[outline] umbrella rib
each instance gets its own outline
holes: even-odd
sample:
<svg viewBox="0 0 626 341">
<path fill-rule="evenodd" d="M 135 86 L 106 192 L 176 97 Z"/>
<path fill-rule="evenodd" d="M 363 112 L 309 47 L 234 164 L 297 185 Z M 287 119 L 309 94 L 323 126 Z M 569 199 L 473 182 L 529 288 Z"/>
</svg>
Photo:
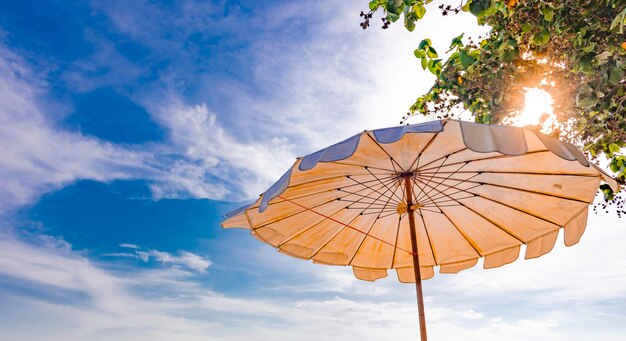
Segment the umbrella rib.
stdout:
<svg viewBox="0 0 626 341">
<path fill-rule="evenodd" d="M 441 212 L 444 216 L 455 228 L 463 238 L 469 244 L 479 257 L 483 257 L 483 254 L 479 251 L 478 247 L 475 242 L 460 229 L 444 211 L 439 208 Z"/>
<path fill-rule="evenodd" d="M 340 212 L 345 208 L 341 207 L 328 216 L 324 215 L 320 215 L 324 218 L 307 227 L 305 227 L 286 238 L 277 245 L 277 247 L 280 247 L 289 242 L 295 238 L 303 234 L 327 220 L 332 218 L 335 215 Z M 351 224 L 357 216 L 358 218 L 358 214 L 356 214 L 355 217 L 350 220 Z M 310 210 L 312 212 L 317 213 L 316 211 Z"/>
<path fill-rule="evenodd" d="M 374 137 L 373 138 L 369 132 L 366 135 L 390 158 L 392 162 L 395 162 L 398 167 L 399 168 L 403 171 L 401 172 L 406 172 L 399 163 L 396 162 L 393 158 L 379 143 Z"/>
<path fill-rule="evenodd" d="M 382 207 L 380 213 L 381 215 L 387 206 L 388 208 L 388 205 L 391 199 L 391 196 L 388 197 L 387 201 L 383 207 L 383 209 Z M 398 197 L 395 193 L 398 190 L 396 189 L 392 191 L 392 194 Z M 380 216 L 380 214 L 378 218 L 382 218 Z M 402 199 L 399 198 L 401 202 Z M 393 203 L 397 204 L 396 202 Z M 391 191 L 392 190 L 388 189 L 389 190 Z"/>
<path fill-rule="evenodd" d="M 419 161 L 421 157 L 422 154 L 427 150 L 437 137 L 438 136 L 440 132 L 438 132 L 433 135 L 433 136 L 426 144 L 424 147 L 418 154 L 414 161 L 412 162 L 410 168 L 409 166 L 409 170 L 413 169 L 414 164 L 416 169 L 419 168 Z M 444 125 L 445 127 L 445 122 Z"/>
<path fill-rule="evenodd" d="M 470 195 L 472 196 L 463 197 L 454 199 L 440 200 L 439 200 L 435 202 L 426 202 L 426 204 L 421 204 L 422 207 L 432 207 L 433 205 L 441 207 L 447 207 L 460 206 L 457 204 L 445 204 L 445 203 L 454 201 L 455 202 L 459 201 L 457 200 L 467 199 L 475 197 L 475 195 Z M 444 203 L 443 205 L 441 204 Z"/>
<path fill-rule="evenodd" d="M 468 179 L 469 180 L 460 180 L 464 182 L 474 183 L 482 185 L 488 185 L 496 187 L 509 189 L 514 190 L 518 190 L 524 192 L 536 194 L 553 197 L 561 199 L 575 201 L 589 204 L 589 202 L 584 200 L 568 197 L 537 191 L 509 186 L 492 183 L 486 182 L 473 181 Z M 461 179 L 452 179 L 455 180 L 459 180 Z"/>
<path fill-rule="evenodd" d="M 487 161 L 497 159 L 501 159 L 519 157 L 523 157 L 521 156 L 536 154 L 550 152 L 549 150 L 538 150 L 536 151 L 531 151 L 524 154 L 519 155 L 515 155 L 501 154 L 483 158 L 479 158 L 463 161 L 459 161 L 448 164 L 449 166 L 465 162 L 474 162 Z M 422 171 L 423 170 L 430 170 L 436 168 L 436 167 L 427 168 L 423 168 L 429 164 L 422 166 Z M 463 151 L 469 148 L 464 148 L 453 153 L 449 155 L 452 155 Z M 480 153 L 479 151 L 474 153 Z"/>
<path fill-rule="evenodd" d="M 344 188 L 347 188 L 345 187 L 346 186 L 333 189 L 334 190 L 338 190 L 338 191 L 359 196 L 367 197 L 360 194 L 358 193 L 369 189 L 370 190 L 375 191 L 374 189 L 374 185 L 370 187 L 366 186 L 362 186 L 364 187 L 355 192 L 346 191 Z M 395 181 L 393 180 L 391 180 L 389 181 L 386 182 L 392 183 Z M 382 185 L 380 188 L 376 188 L 378 189 L 382 189 Z M 376 191 L 376 193 L 380 194 L 381 193 Z M 377 184 L 376 184 L 376 186 L 381 186 Z M 387 196 L 384 197 L 387 198 Z"/>
<path fill-rule="evenodd" d="M 385 192 L 379 192 L 379 191 L 374 189 L 371 187 L 374 192 L 375 192 L 381 195 L 374 200 L 376 200 L 380 199 L 380 197 L 384 196 L 386 197 L 384 198 L 388 198 L 385 194 Z M 356 182 L 358 182 L 357 180 L 353 179 L 349 176 L 346 176 L 350 179 Z M 368 186 L 363 186 L 366 187 Z"/>
<path fill-rule="evenodd" d="M 566 173 L 544 172 L 518 171 L 495 171 L 481 170 L 480 173 L 497 174 L 511 174 L 534 175 L 564 175 L 569 176 L 592 177 L 599 177 L 595 174 L 588 174 Z M 440 174 L 455 173 L 461 173 L 465 174 L 470 173 L 478 173 L 479 171 L 466 170 L 466 171 L 451 172 L 443 171 L 435 172 Z M 427 175 L 432 173 L 430 172 L 420 172 L 420 174 L 425 174 Z"/>
<path fill-rule="evenodd" d="M 375 192 L 379 194 L 376 198 L 360 194 L 356 194 L 356 196 L 360 196 L 360 198 L 359 199 L 354 201 L 346 200 L 342 198 L 338 198 L 339 201 L 352 202 L 346 206 L 347 209 L 351 209 L 353 208 L 358 209 L 357 207 L 353 207 L 353 205 L 358 204 L 363 204 L 368 205 L 368 208 L 373 207 L 379 208 L 381 207 L 385 207 L 386 203 L 384 204 L 383 205 L 381 201 L 378 200 L 382 197 L 382 193 Z M 369 199 L 368 201 L 364 201 L 364 199 Z M 389 197 L 384 197 L 387 198 Z"/>
<path fill-rule="evenodd" d="M 347 228 L 348 227 L 344 226 L 342 228 L 338 230 L 335 234 L 324 243 L 316 250 L 315 249 L 314 253 L 308 258 L 311 259 L 314 257 L 329 244 L 333 240 L 342 232 L 346 230 Z M 352 218 L 348 224 L 348 225 L 353 223 L 360 215 L 361 214 L 357 214 L 354 218 Z"/>
<path fill-rule="evenodd" d="M 360 167 L 369 168 L 367 167 L 374 169 L 386 172 L 392 173 L 396 172 L 392 169 L 388 169 L 374 166 L 369 166 L 358 164 L 353 164 L 344 162 L 336 161 L 328 161 L 324 163 L 326 163 L 339 164 L 337 165 L 348 166 Z"/>
<path fill-rule="evenodd" d="M 285 200 L 290 202 L 295 205 L 319 215 L 351 229 L 355 231 L 365 235 L 364 239 L 368 236 L 374 239 L 393 247 L 391 243 L 387 242 L 382 239 L 375 236 L 369 234 L 369 232 L 375 223 L 376 221 L 375 219 L 367 233 L 348 224 L 339 221 L 307 207 L 302 205 L 287 198 L 281 197 Z M 412 254 L 412 252 L 404 249 L 400 249 L 410 254 Z"/>
<path fill-rule="evenodd" d="M 425 182 L 419 178 L 415 179 L 438 192 L 430 198 L 436 200 L 440 199 L 442 195 L 450 196 L 462 192 L 475 196 L 474 192 L 469 192 L 469 190 L 483 185 L 479 184 L 463 189 L 456 186 L 459 184 L 453 185 L 447 185 L 442 182 L 433 181 Z M 438 189 L 434 186 L 430 185 L 430 183 L 434 183 L 437 185 L 445 185 L 447 188 L 443 190 Z M 444 192 L 450 189 L 453 189 L 457 191 L 450 193 L 446 193 Z M 429 201 L 424 201 L 427 202 Z"/>
<path fill-rule="evenodd" d="M 369 170 L 368 167 L 365 167 L 365 168 L 375 179 L 379 180 L 379 181 L 387 190 L 391 192 L 391 195 L 395 195 L 401 202 L 402 198 L 400 198 L 395 194 L 395 190 L 390 189 L 387 185 L 378 179 L 378 177 Z"/>
<path fill-rule="evenodd" d="M 336 179 L 340 179 L 346 177 L 346 175 L 339 175 L 325 178 L 317 179 L 300 183 L 293 185 L 288 186 L 283 193 L 288 190 L 293 189 L 300 186 L 313 184 L 313 183 L 327 180 Z M 333 188 L 329 189 L 323 190 L 320 191 L 295 197 L 293 198 L 301 198 L 318 194 L 330 191 L 336 190 L 338 188 Z M 360 185 L 359 183 L 354 183 L 356 184 L 352 184 L 340 187 L 340 188 L 344 188 L 353 187 Z M 371 182 L 375 182 L 378 180 L 375 179 L 362 182 L 364 184 Z M 395 175 L 391 175 L 382 179 L 391 179 L 395 178 Z M 364 176 L 370 176 L 365 174 L 361 174 Z M 269 205 L 273 205 L 275 203 L 269 203 Z"/>
<path fill-rule="evenodd" d="M 431 181 L 437 174 L 437 172 L 435 172 L 430 178 L 427 182 L 427 183 Z M 452 173 L 448 175 L 442 182 L 448 179 L 453 175 L 456 173 Z M 433 187 L 426 193 L 424 193 L 427 197 L 429 193 L 432 192 L 435 187 Z M 457 168 L 457 172 L 458 171 L 464 167 L 464 166 L 468 164 L 466 163 Z"/>
<path fill-rule="evenodd" d="M 475 196 L 504 206 L 519 212 L 533 217 L 544 221 L 556 226 L 561 227 L 561 225 L 557 223 L 523 210 L 510 205 L 503 202 L 497 201 L 493 199 L 486 197 L 476 193 L 468 192 L 474 194 Z M 456 201 L 461 205 L 468 208 L 469 209 L 480 215 L 479 213 L 473 210 L 466 205 L 459 201 Z M 445 186 L 450 187 L 450 186 L 442 183 L 441 185 Z M 490 221 L 492 221 L 485 217 L 484 218 L 486 219 Z M 477 185 L 473 188 L 478 187 Z"/>
<path fill-rule="evenodd" d="M 392 208 L 391 208 L 380 211 L 375 211 L 364 213 L 361 214 L 364 215 L 368 215 L 379 214 L 385 212 L 383 213 L 393 212 L 397 213 L 397 210 Z"/>
<path fill-rule="evenodd" d="M 422 211 L 422 208 L 419 208 L 419 215 L 422 221 L 422 225 L 426 234 L 427 239 L 430 247 L 431 254 L 433 258 L 435 265 L 438 265 L 438 262 L 436 256 L 435 258 L 435 253 L 434 246 L 428 231 L 424 217 L 424 216 L 421 211 Z M 418 235 L 416 230 L 416 235 Z"/>
<path fill-rule="evenodd" d="M 430 165 L 442 159 L 447 158 L 464 151 L 468 149 L 469 148 L 465 147 L 447 154 L 439 157 L 421 166 L 415 168 L 419 171 L 422 169 L 434 169 L 439 167 L 423 168 Z M 455 163 L 451 163 L 447 166 L 453 165 L 458 163 L 459 162 Z"/>
<path fill-rule="evenodd" d="M 444 165 L 448 157 L 449 156 L 446 156 L 441 164 L 437 169 L 437 171 L 435 171 L 431 177 L 431 178 L 436 175 L 438 170 Z M 416 201 L 418 201 L 421 199 L 423 191 L 423 189 L 420 189 L 420 192 L 415 195 Z M 428 182 L 430 181 L 429 179 Z"/>
<path fill-rule="evenodd" d="M 483 256 L 474 245 L 465 235 L 459 228 L 447 215 L 440 207 L 437 207 L 440 211 L 452 224 L 463 237 L 470 245 L 479 256 L 479 258 Z M 517 240 L 521 243 L 525 243 L 523 241 L 516 236 L 512 234 L 508 231 L 499 226 L 494 224 L 496 226 Z M 460 205 L 467 208 L 466 206 L 459 202 Z M 470 209 L 470 211 L 474 212 L 474 211 Z M 489 221 L 491 220 L 486 219 Z"/>
<path fill-rule="evenodd" d="M 398 243 L 400 227 L 402 218 L 402 216 L 399 216 L 396 233 L 395 241 L 392 255 L 391 260 L 391 264 L 390 268 L 394 268 L 395 261 L 395 257 Z"/>
<path fill-rule="evenodd" d="M 265 227 L 272 224 L 285 219 L 290 218 L 307 211 L 307 209 L 305 209 L 288 215 L 287 216 L 279 217 L 264 223 L 262 225 L 254 227 L 250 224 L 252 230 L 254 230 Z M 336 199 L 331 199 L 329 200 L 321 203 L 317 205 L 314 205 L 313 208 L 317 208 L 321 206 L 325 205 L 334 201 L 336 201 Z M 278 196 L 282 199 L 283 197 Z M 284 200 L 287 201 L 291 201 L 289 200 Z"/>
<path fill-rule="evenodd" d="M 378 219 L 377 217 L 372 223 L 372 224 L 368 230 L 368 233 L 366 233 L 366 237 L 363 238 L 359 244 L 359 246 L 355 249 L 355 253 L 352 256 L 349 263 L 347 264 L 351 264 L 359 250 L 363 244 L 367 236 L 371 230 Z M 384 241 L 383 240 L 372 236 L 374 238 L 383 242 L 389 244 L 394 247 L 396 246 L 391 244 Z M 412 254 L 412 252 L 409 252 L 409 254 Z"/>
</svg>

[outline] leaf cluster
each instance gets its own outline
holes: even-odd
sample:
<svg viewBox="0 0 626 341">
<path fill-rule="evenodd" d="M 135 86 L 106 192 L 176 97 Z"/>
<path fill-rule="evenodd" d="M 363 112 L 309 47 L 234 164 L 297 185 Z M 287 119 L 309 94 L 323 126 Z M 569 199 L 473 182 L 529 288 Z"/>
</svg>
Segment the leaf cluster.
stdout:
<svg viewBox="0 0 626 341">
<path fill-rule="evenodd" d="M 465 38 L 462 34 L 451 41 L 448 60 L 443 61 L 428 38 L 423 40 L 414 52 L 422 66 L 437 77 L 430 91 L 417 99 L 410 108 L 409 115 L 419 114 L 446 118 L 461 107 L 471 113 L 477 122 L 506 124 L 523 110 L 525 91 L 530 88 L 541 88 L 553 97 L 556 122 L 552 124 L 551 134 L 580 146 L 593 158 L 604 154 L 609 160 L 609 165 L 620 183 L 626 183 L 626 156 L 622 152 L 626 146 L 626 27 L 626 0 L 466 0 L 454 9 L 468 12 L 475 16 L 479 24 L 492 27 L 488 35 L 477 39 Z M 431 7 L 428 0 L 374 0 L 369 3 L 371 11 L 383 10 L 388 21 L 396 22 L 403 16 L 406 29 L 413 31 L 417 21 L 423 18 Z"/>
</svg>

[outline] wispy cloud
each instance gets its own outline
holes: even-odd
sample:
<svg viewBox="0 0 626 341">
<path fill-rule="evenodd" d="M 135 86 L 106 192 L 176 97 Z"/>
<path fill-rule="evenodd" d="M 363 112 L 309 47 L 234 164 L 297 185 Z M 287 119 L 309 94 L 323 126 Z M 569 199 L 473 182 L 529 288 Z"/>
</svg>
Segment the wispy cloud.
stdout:
<svg viewBox="0 0 626 341">
<path fill-rule="evenodd" d="M 104 256 L 114 257 L 131 258 L 138 259 L 144 262 L 148 262 L 153 260 L 162 264 L 174 267 L 182 267 L 200 272 L 205 272 L 208 267 L 212 264 L 209 259 L 187 251 L 180 251 L 176 254 L 152 249 L 144 250 L 139 246 L 132 244 L 120 244 L 121 247 L 134 249 L 132 253 L 127 252 L 111 253 L 104 254 Z"/>
<path fill-rule="evenodd" d="M 157 171 L 148 165 L 151 158 L 149 154 L 125 149 L 93 138 L 60 130 L 41 108 L 44 103 L 42 98 L 47 86 L 38 76 L 33 74 L 27 62 L 0 43 L 0 142 L 2 146 L 2 157 L 0 161 L 0 212 L 26 204 L 43 192 L 58 188 L 77 179 L 85 178 L 103 181 L 136 177 L 154 177 Z"/>
</svg>

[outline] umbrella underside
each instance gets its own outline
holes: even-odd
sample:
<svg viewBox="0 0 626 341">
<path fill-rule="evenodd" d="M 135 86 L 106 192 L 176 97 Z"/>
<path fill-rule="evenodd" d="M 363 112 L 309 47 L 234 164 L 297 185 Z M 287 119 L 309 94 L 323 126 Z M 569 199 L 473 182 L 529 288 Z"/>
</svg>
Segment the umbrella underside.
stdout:
<svg viewBox="0 0 626 341">
<path fill-rule="evenodd" d="M 440 273 L 453 273 L 474 266 L 482 256 L 484 268 L 494 268 L 512 262 L 518 258 L 521 245 L 526 244 L 525 258 L 535 258 L 549 252 L 554 246 L 560 228 L 564 227 L 565 244 L 569 246 L 578 242 L 586 226 L 588 206 L 594 199 L 600 180 L 611 180 L 597 168 L 589 165 L 580 152 L 561 142 L 526 129 L 506 127 L 485 131 L 484 127 L 494 127 L 449 120 L 442 123 L 440 130 L 431 125 L 420 131 L 420 125 L 406 127 L 397 137 L 398 131 L 367 131 L 336 145 L 298 160 L 283 178 L 254 203 L 223 222 L 223 227 L 241 227 L 250 229 L 253 236 L 275 247 L 282 253 L 324 264 L 352 266 L 356 277 L 370 281 L 387 276 L 387 269 L 395 269 L 401 282 L 415 282 L 407 210 L 414 209 L 419 261 L 422 280 L 434 276 L 433 266 L 439 266 Z M 408 208 L 404 181 L 410 181 L 413 206 Z M 338 153 L 342 157 L 329 157 Z"/>
</svg>

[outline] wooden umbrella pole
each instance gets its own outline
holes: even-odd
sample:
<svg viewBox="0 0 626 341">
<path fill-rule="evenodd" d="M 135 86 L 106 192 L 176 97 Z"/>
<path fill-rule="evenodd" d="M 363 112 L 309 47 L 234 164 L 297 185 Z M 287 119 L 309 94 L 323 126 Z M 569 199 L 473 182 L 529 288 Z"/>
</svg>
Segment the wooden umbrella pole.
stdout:
<svg viewBox="0 0 626 341">
<path fill-rule="evenodd" d="M 421 278 L 419 260 L 417 245 L 417 240 L 414 213 L 415 208 L 413 203 L 411 179 L 412 173 L 407 174 L 403 174 L 407 204 L 407 209 L 409 221 L 411 238 L 412 254 L 414 270 L 417 298 L 419 316 L 419 320 L 421 341 L 427 341 L 424 307 L 423 299 Z"/>
</svg>

